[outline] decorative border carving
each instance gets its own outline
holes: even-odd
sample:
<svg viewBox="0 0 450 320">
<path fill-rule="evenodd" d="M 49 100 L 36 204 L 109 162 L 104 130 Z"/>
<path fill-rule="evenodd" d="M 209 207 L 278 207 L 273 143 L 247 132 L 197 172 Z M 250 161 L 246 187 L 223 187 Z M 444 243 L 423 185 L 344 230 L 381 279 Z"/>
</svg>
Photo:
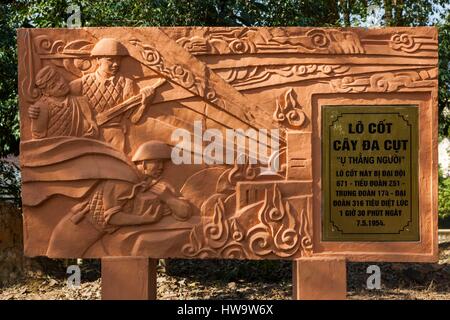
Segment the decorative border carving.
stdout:
<svg viewBox="0 0 450 320">
<path fill-rule="evenodd" d="M 413 53 L 420 50 L 430 50 L 437 51 L 438 47 L 435 40 L 430 38 L 422 37 L 418 37 L 405 33 L 395 33 L 391 38 L 389 45 L 393 50 L 401 51 L 407 53 Z"/>
<path fill-rule="evenodd" d="M 348 76 L 338 79 L 334 79 L 329 82 L 333 91 L 342 93 L 375 92 L 393 92 L 398 91 L 404 88 L 419 88 L 432 87 L 436 85 L 437 71 L 436 69 L 431 69 L 429 70 L 412 71 L 402 72 L 396 72 L 378 73 L 368 76 L 356 77 Z"/>
<path fill-rule="evenodd" d="M 357 34 L 353 32 L 334 29 L 311 29 L 300 35 L 290 35 L 288 30 L 281 28 L 269 28 L 265 29 L 249 28 L 231 28 L 220 30 L 206 28 L 202 37 L 198 36 L 184 37 L 177 39 L 177 43 L 190 52 L 195 55 L 216 54 L 228 54 L 283 53 L 317 53 L 340 54 L 363 54 L 365 51 L 361 43 Z"/>
</svg>

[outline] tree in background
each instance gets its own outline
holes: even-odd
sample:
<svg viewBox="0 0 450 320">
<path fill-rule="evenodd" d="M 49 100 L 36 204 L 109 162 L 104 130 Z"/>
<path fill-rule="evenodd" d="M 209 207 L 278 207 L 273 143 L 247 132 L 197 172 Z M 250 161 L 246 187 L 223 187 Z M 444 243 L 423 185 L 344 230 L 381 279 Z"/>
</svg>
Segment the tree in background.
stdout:
<svg viewBox="0 0 450 320">
<path fill-rule="evenodd" d="M 445 23 L 440 26 L 439 33 L 439 134 L 446 137 L 450 136 L 450 65 L 450 12 L 446 18 Z"/>
<path fill-rule="evenodd" d="M 20 175 L 18 166 L 16 162 L 9 158 L 4 158 L 8 155 L 17 155 L 19 152 L 19 118 L 18 107 L 17 84 L 17 58 L 15 25 L 14 12 L 5 5 L 1 5 L 0 8 L 0 200 L 5 199 L 12 200 L 19 208 L 21 204 L 20 191 Z"/>
<path fill-rule="evenodd" d="M 0 81 L 0 156 L 4 156 L 7 154 L 18 154 L 19 150 L 19 127 L 18 110 L 17 87 L 17 56 L 15 40 L 15 33 L 11 11 L 2 4 L 0 7 Z"/>
</svg>

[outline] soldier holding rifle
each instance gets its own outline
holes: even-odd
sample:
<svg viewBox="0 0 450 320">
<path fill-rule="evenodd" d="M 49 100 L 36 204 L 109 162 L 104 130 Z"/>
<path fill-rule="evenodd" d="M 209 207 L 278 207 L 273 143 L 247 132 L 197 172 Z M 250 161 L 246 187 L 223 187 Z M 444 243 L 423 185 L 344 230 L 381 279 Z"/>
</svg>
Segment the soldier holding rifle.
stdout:
<svg viewBox="0 0 450 320">
<path fill-rule="evenodd" d="M 114 39 L 108 38 L 104 38 L 97 42 L 91 52 L 91 56 L 97 59 L 98 66 L 97 70 L 71 82 L 71 91 L 77 95 L 83 95 L 89 100 L 92 111 L 100 130 L 101 138 L 112 145 L 117 149 L 125 152 L 129 146 L 125 146 L 125 135 L 127 130 L 126 119 L 129 117 L 132 123 L 137 123 L 141 118 L 146 108 L 150 103 L 154 97 L 155 87 L 146 87 L 140 90 L 135 81 L 120 74 L 120 69 L 122 58 L 128 55 L 128 51 L 121 43 Z M 157 86 L 162 84 L 160 81 Z"/>
</svg>

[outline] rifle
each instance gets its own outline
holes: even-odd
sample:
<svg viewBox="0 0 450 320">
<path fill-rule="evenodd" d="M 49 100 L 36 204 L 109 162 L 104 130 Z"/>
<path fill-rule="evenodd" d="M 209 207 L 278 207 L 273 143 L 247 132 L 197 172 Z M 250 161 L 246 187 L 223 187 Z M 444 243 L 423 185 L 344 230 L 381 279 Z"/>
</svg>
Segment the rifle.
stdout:
<svg viewBox="0 0 450 320">
<path fill-rule="evenodd" d="M 125 112 L 130 109 L 134 108 L 140 105 L 142 100 L 142 92 L 136 95 L 109 109 L 97 115 L 96 118 L 97 125 L 101 126 L 102 125 Z M 163 78 L 158 80 L 151 88 L 155 89 L 159 87 L 167 81 Z"/>
</svg>

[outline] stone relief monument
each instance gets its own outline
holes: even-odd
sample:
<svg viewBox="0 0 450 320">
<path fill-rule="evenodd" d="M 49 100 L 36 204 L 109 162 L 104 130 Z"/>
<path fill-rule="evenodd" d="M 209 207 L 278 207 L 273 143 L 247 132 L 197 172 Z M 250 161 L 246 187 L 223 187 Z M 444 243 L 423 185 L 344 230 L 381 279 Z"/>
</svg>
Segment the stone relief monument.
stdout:
<svg viewBox="0 0 450 320">
<path fill-rule="evenodd" d="M 308 257 L 340 256 L 357 261 L 433 261 L 437 256 L 437 35 L 434 28 L 394 28 L 380 29 L 167 27 L 147 28 L 21 29 L 18 34 L 21 138 L 25 248 L 26 255 L 65 258 L 94 258 L 112 256 L 142 256 L 155 258 L 296 259 Z"/>
</svg>

